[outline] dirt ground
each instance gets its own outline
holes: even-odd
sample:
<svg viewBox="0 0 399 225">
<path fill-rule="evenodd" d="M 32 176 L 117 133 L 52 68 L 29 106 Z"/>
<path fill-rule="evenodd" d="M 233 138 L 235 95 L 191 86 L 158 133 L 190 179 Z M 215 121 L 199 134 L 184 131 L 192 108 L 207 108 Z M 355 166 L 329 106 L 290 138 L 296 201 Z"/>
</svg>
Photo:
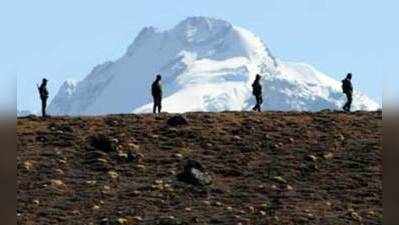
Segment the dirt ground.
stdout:
<svg viewBox="0 0 399 225">
<path fill-rule="evenodd" d="M 17 224 L 158 224 L 163 225 L 186 224 L 217 224 L 236 225 L 240 224 L 313 225 L 382 224 L 382 113 L 378 112 L 363 112 L 347 113 L 326 111 L 317 113 L 281 112 L 268 112 L 260 113 L 248 112 L 192 113 L 183 114 L 189 125 L 170 126 L 165 122 L 174 114 L 148 115 L 115 115 L 100 117 L 56 117 L 43 120 L 37 117 L 17 118 Z M 176 178 L 188 158 L 200 162 L 212 178 L 212 184 L 207 186 L 197 186 L 180 182 Z"/>
</svg>

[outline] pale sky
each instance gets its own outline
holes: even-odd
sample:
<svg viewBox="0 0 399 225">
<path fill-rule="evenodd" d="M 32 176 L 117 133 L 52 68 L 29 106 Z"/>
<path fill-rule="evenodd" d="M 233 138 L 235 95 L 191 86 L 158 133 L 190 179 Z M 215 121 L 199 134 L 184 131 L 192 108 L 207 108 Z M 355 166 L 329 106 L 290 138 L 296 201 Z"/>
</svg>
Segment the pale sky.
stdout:
<svg viewBox="0 0 399 225">
<path fill-rule="evenodd" d="M 220 0 L 182 1 L 175 0 L 161 1 L 148 0 L 144 1 L 132 0 L 118 1 L 70 0 L 66 1 L 39 0 L 35 1 L 9 1 L 0 3 L 0 26 L 2 31 L 0 37 L 0 82 L 2 89 L 1 102 L 10 102 L 10 97 L 15 100 L 15 79 L 17 75 L 17 109 L 26 109 L 37 112 L 40 107 L 35 85 L 45 76 L 50 80 L 49 86 L 51 95 L 55 95 L 63 81 L 70 78 L 78 80 L 83 79 L 95 65 L 121 57 L 141 29 L 146 26 L 153 26 L 168 30 L 185 18 L 191 16 L 208 16 L 224 19 L 235 25 L 246 28 L 262 38 L 276 57 L 285 60 L 305 62 L 340 81 L 347 72 L 353 72 L 355 87 L 381 104 L 383 87 L 395 92 L 399 84 L 396 69 L 399 33 L 397 28 L 399 1 L 323 0 L 254 0 L 242 1 Z"/>
</svg>

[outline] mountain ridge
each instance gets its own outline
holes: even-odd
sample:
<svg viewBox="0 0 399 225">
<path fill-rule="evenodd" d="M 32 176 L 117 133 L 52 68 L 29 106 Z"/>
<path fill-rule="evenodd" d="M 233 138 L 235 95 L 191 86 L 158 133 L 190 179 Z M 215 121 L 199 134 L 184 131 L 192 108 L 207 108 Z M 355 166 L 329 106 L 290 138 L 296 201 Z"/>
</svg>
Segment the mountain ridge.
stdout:
<svg viewBox="0 0 399 225">
<path fill-rule="evenodd" d="M 132 112 L 141 113 L 151 111 L 151 101 L 149 89 L 154 74 L 162 73 L 165 91 L 164 102 L 164 109 L 169 112 L 205 111 L 249 110 L 253 100 L 251 95 L 250 84 L 257 73 L 263 74 L 265 109 L 271 110 L 317 111 L 327 108 L 335 110 L 340 108 L 344 101 L 336 82 L 329 84 L 324 77 L 329 77 L 314 69 L 308 69 L 303 65 L 288 63 L 280 61 L 272 54 L 267 46 L 258 36 L 243 28 L 235 26 L 224 20 L 202 17 L 189 17 L 181 22 L 171 29 L 162 31 L 152 27 L 146 27 L 142 29 L 122 57 L 112 62 L 106 62 L 95 67 L 86 78 L 74 86 L 72 92 L 68 88 L 61 88 L 49 107 L 50 113 L 56 115 L 94 115 L 116 113 L 128 113 Z M 354 110 L 376 110 L 379 106 L 363 94 L 355 92 Z M 309 81 L 320 79 L 325 82 L 318 85 Z M 190 95 L 193 99 L 185 97 Z"/>
</svg>

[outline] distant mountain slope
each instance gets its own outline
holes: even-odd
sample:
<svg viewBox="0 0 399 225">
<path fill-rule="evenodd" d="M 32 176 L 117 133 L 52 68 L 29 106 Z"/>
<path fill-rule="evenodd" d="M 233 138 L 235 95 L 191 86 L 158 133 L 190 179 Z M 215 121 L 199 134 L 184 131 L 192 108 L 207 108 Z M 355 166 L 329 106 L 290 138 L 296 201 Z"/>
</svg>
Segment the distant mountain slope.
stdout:
<svg viewBox="0 0 399 225">
<path fill-rule="evenodd" d="M 222 20 L 203 17 L 191 17 L 181 22 L 171 30 L 159 31 L 152 27 L 144 28 L 127 50 L 124 56 L 114 62 L 107 62 L 94 68 L 90 74 L 83 80 L 75 84 L 65 83 L 49 106 L 50 114 L 90 115 L 114 113 L 149 112 L 151 99 L 149 89 L 156 73 L 162 73 L 165 92 L 164 110 L 171 112 L 202 111 L 249 110 L 254 101 L 251 95 L 251 84 L 256 74 L 260 73 L 263 77 L 265 108 L 271 110 L 306 110 L 315 111 L 327 108 L 338 110 L 345 100 L 341 92 L 339 83 L 306 64 L 283 62 L 276 59 L 261 40 L 251 32 Z M 354 110 L 375 110 L 380 106 L 360 93 L 355 93 Z"/>
</svg>

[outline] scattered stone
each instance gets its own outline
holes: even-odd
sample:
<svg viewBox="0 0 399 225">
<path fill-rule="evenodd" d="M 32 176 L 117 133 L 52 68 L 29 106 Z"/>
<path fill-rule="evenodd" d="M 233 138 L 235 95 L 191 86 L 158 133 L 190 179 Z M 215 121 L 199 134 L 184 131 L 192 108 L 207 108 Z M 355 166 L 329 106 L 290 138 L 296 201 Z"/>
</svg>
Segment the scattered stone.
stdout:
<svg viewBox="0 0 399 225">
<path fill-rule="evenodd" d="M 63 182 L 62 180 L 56 180 L 54 179 L 50 181 L 51 185 L 55 187 L 65 187 L 66 186 Z"/>
<path fill-rule="evenodd" d="M 118 218 L 117 220 L 118 224 L 127 224 L 128 222 L 128 220 L 124 218 Z"/>
<path fill-rule="evenodd" d="M 273 181 L 277 183 L 283 184 L 287 184 L 287 182 L 283 177 L 279 176 L 276 176 L 272 178 Z"/>
<path fill-rule="evenodd" d="M 24 165 L 25 169 L 29 171 L 30 170 L 33 168 L 33 162 L 29 160 L 28 160 L 24 162 Z"/>
<path fill-rule="evenodd" d="M 140 148 L 140 146 L 136 144 L 132 143 L 130 143 L 127 145 L 131 148 L 133 149 L 131 150 L 138 151 Z"/>
<path fill-rule="evenodd" d="M 143 221 L 143 218 L 140 216 L 135 216 L 131 218 L 132 224 L 136 224 Z"/>
<path fill-rule="evenodd" d="M 119 152 L 118 153 L 118 157 L 123 161 L 127 161 L 128 157 L 128 154 L 127 153 Z"/>
<path fill-rule="evenodd" d="M 91 208 L 94 210 L 99 210 L 101 208 L 97 205 L 95 205 Z"/>
<path fill-rule="evenodd" d="M 186 161 L 183 172 L 177 175 L 178 180 L 194 185 L 202 186 L 209 185 L 213 182 L 211 178 L 205 171 L 204 167 L 197 161 L 190 159 Z"/>
<path fill-rule="evenodd" d="M 221 207 L 223 204 L 220 202 L 215 202 L 215 204 L 216 206 Z"/>
<path fill-rule="evenodd" d="M 203 204 L 207 205 L 208 206 L 212 205 L 211 204 L 211 202 L 206 200 L 202 202 L 204 203 Z"/>
<path fill-rule="evenodd" d="M 255 208 L 252 206 L 248 206 L 248 211 L 249 209 L 250 213 L 254 213 L 255 212 Z"/>
<path fill-rule="evenodd" d="M 109 219 L 108 218 L 105 218 L 101 219 L 100 225 L 109 225 L 110 223 L 109 224 Z"/>
<path fill-rule="evenodd" d="M 307 155 L 305 158 L 305 160 L 313 162 L 316 162 L 317 161 L 317 157 L 313 155 Z"/>
<path fill-rule="evenodd" d="M 108 174 L 112 179 L 116 179 L 120 176 L 119 175 L 117 172 L 113 171 L 109 171 Z"/>
<path fill-rule="evenodd" d="M 181 154 L 180 153 L 176 153 L 174 156 L 179 159 L 182 159 L 184 156 Z"/>
<path fill-rule="evenodd" d="M 177 115 L 172 117 L 167 120 L 167 124 L 170 126 L 177 126 L 188 125 L 188 121 L 187 120 L 184 116 L 180 115 Z"/>
<path fill-rule="evenodd" d="M 160 218 L 157 223 L 157 225 L 181 225 L 182 223 L 182 221 L 172 216 L 168 217 L 162 218 Z"/>
<path fill-rule="evenodd" d="M 140 158 L 140 156 L 139 155 L 134 153 L 130 151 L 127 153 L 127 161 L 130 162 L 138 161 Z"/>
<path fill-rule="evenodd" d="M 328 153 L 323 155 L 324 159 L 329 160 L 333 159 L 334 157 L 333 153 Z"/>
<path fill-rule="evenodd" d="M 141 170 L 145 170 L 146 167 L 144 165 L 140 164 L 136 166 L 138 167 L 137 168 Z"/>
<path fill-rule="evenodd" d="M 114 139 L 111 138 L 102 134 L 98 134 L 98 135 L 90 137 L 90 145 L 96 149 L 106 152 L 114 151 L 117 149 L 115 144 Z"/>
<path fill-rule="evenodd" d="M 287 191 L 293 191 L 294 189 L 291 185 L 287 185 L 286 188 Z"/>
<path fill-rule="evenodd" d="M 41 204 L 40 203 L 40 201 L 38 200 L 33 200 L 33 203 L 37 205 Z"/>
<path fill-rule="evenodd" d="M 60 169 L 56 169 L 55 172 L 60 175 L 64 175 L 64 174 L 63 170 Z"/>
<path fill-rule="evenodd" d="M 237 135 L 236 135 L 232 137 L 234 138 L 233 139 L 238 141 L 241 140 L 241 137 Z"/>
</svg>

